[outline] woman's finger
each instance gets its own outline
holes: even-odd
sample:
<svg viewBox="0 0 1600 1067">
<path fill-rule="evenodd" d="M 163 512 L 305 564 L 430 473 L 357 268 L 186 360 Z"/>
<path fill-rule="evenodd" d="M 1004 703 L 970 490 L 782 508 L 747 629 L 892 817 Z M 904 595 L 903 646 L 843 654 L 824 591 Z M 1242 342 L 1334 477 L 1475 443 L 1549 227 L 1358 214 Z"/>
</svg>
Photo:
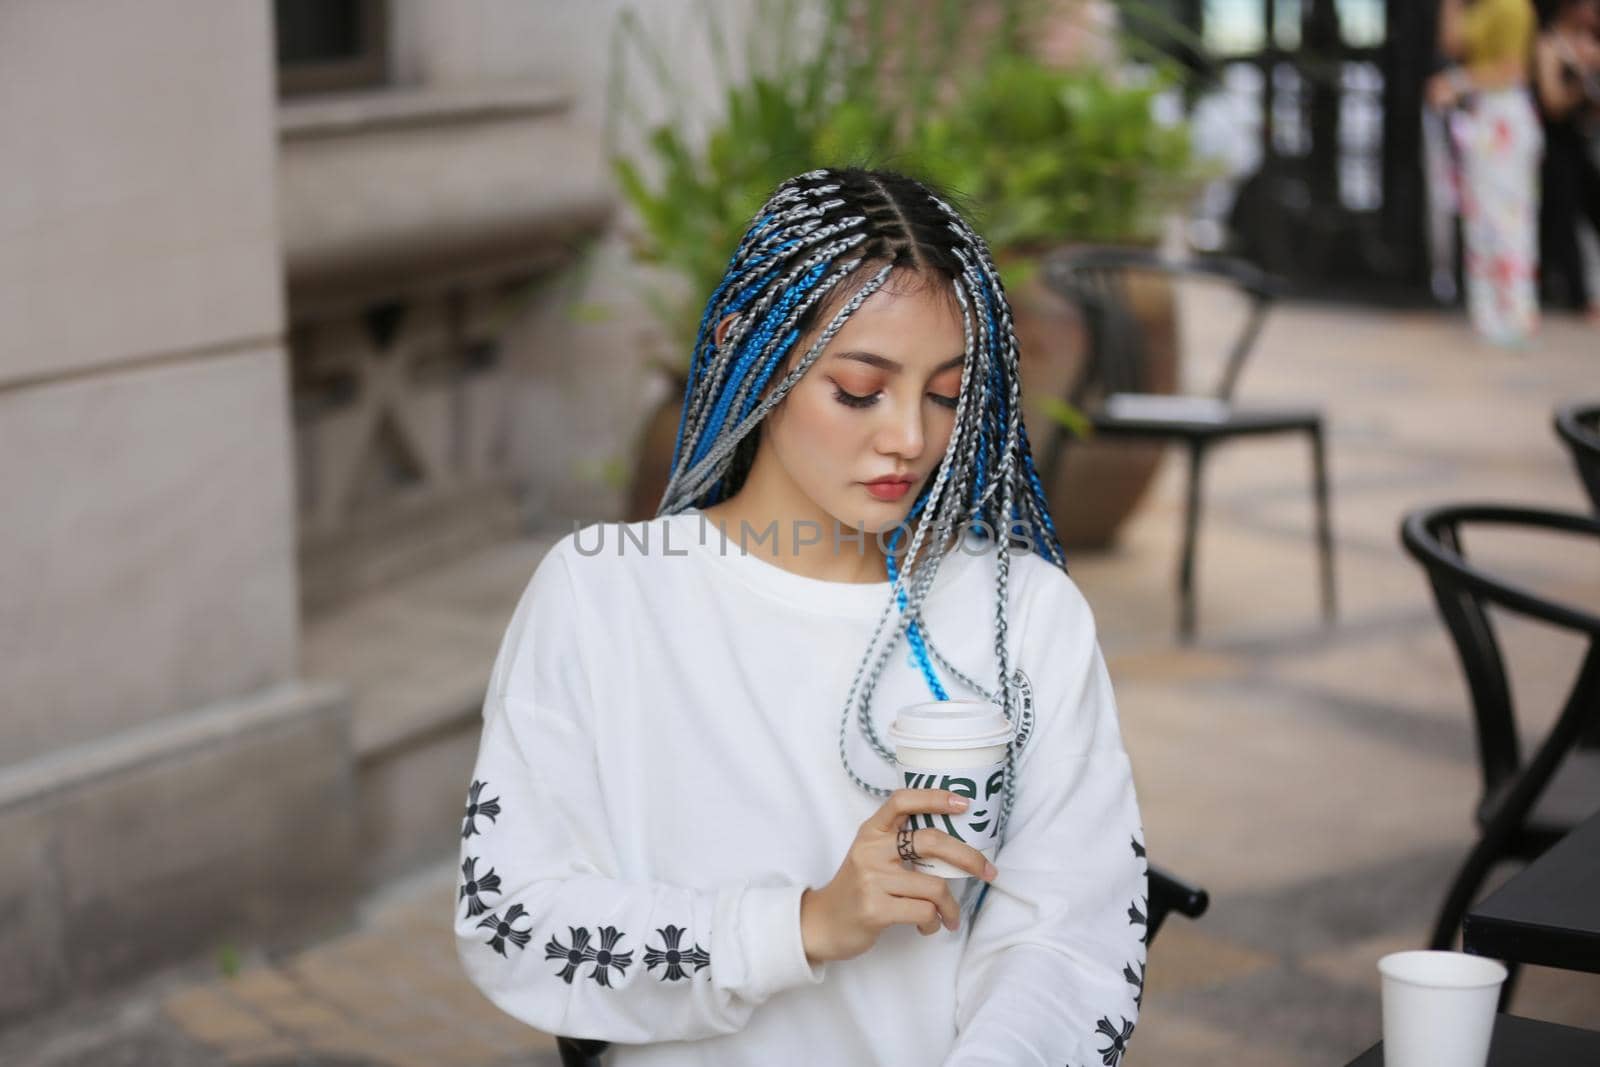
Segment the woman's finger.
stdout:
<svg viewBox="0 0 1600 1067">
<path fill-rule="evenodd" d="M 938 913 L 937 918 L 947 929 L 956 930 L 959 925 L 959 906 L 945 878 L 914 872 L 902 872 L 884 878 L 879 884 L 883 890 L 894 897 L 926 901 L 934 905 Z"/>
<path fill-rule="evenodd" d="M 993 881 L 993 867 L 982 853 L 942 830 L 921 827 L 911 833 L 913 851 L 922 859 L 939 859 L 949 863 L 965 872 L 985 881 Z M 899 833 L 889 845 L 894 860 L 900 860 L 899 849 Z"/>
<path fill-rule="evenodd" d="M 966 798 L 947 790 L 931 789 L 902 789 L 895 791 L 869 820 L 868 825 L 881 832 L 892 833 L 898 830 L 903 823 L 906 816 L 925 813 L 945 813 L 965 810 L 969 802 Z"/>
<path fill-rule="evenodd" d="M 936 905 L 928 900 L 918 897 L 890 895 L 883 898 L 879 914 L 887 919 L 889 923 L 897 925 L 902 924 L 916 926 L 920 930 L 931 927 L 936 930 L 942 921 L 942 916 Z"/>
</svg>

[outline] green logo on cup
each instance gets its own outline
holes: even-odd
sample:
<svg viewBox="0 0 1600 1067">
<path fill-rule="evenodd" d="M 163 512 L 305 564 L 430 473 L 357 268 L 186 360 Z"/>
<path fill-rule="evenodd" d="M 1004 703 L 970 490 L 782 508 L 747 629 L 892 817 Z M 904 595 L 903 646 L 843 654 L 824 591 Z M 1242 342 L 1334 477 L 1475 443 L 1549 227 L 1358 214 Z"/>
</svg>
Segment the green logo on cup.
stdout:
<svg viewBox="0 0 1600 1067">
<path fill-rule="evenodd" d="M 1005 771 L 1002 766 L 998 769 L 985 768 L 974 772 L 960 771 L 928 773 L 904 770 L 905 785 L 909 788 L 944 789 L 966 797 L 971 802 L 968 810 L 956 819 L 948 814 L 923 813 L 912 817 L 912 827 L 939 829 L 980 850 L 993 843 L 995 824 L 1004 787 Z M 988 772 L 981 796 L 976 783 L 984 778 L 984 772 Z"/>
</svg>

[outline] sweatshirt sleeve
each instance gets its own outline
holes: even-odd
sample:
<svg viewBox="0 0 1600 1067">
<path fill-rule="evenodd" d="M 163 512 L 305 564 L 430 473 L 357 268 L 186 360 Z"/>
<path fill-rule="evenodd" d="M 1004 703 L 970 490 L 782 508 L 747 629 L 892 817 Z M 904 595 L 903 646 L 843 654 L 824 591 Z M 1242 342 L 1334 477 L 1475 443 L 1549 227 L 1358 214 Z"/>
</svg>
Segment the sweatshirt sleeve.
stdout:
<svg viewBox="0 0 1600 1067">
<path fill-rule="evenodd" d="M 1048 1065 L 1054 1067 L 1118 1066 L 1137 1020 L 1144 980 L 1147 881 L 1140 821 L 1129 761 L 1122 744 L 1113 695 L 1088 605 L 1065 575 L 1051 583 L 1050 605 L 1022 640 L 1034 646 L 1036 722 L 1018 758 L 1017 787 L 1010 824 L 995 863 L 999 873 L 972 924 L 957 976 L 956 1015 L 958 1035 L 945 1067 Z"/>
<path fill-rule="evenodd" d="M 454 926 L 459 957 L 469 979 L 502 1010 L 548 1034 L 630 1043 L 696 1039 L 739 1031 L 759 1005 L 782 989 L 823 980 L 825 966 L 807 962 L 800 933 L 799 900 L 805 887 L 737 884 L 704 889 L 622 877 L 597 770 L 589 723 L 595 709 L 580 652 L 596 635 L 584 630 L 571 576 L 557 545 L 539 566 L 507 630 L 486 694 L 481 740 L 463 815 Z"/>
</svg>

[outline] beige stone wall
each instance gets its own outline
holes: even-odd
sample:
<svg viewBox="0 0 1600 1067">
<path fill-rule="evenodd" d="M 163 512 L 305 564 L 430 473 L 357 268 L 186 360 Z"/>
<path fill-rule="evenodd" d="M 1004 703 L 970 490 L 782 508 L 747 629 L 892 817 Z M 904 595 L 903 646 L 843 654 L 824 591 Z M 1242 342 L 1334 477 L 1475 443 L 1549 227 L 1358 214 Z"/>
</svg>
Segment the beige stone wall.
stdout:
<svg viewBox="0 0 1600 1067">
<path fill-rule="evenodd" d="M 133 4 L 0 0 L 0 651 L 0 861 L 0 921 L 0 1026 L 219 943 L 271 940 L 338 917 L 375 846 L 357 835 L 376 807 L 397 842 L 430 828 L 454 802 L 463 742 L 453 734 L 405 748 L 405 761 L 366 767 L 352 747 L 347 677 L 319 686 L 303 681 L 288 354 L 280 132 L 269 3 L 161 0 Z M 615 233 L 584 268 L 561 272 L 539 290 L 506 338 L 514 466 L 532 524 L 614 513 L 622 497 L 598 476 L 606 460 L 627 462 L 635 429 L 662 384 L 639 370 L 652 328 Z M 563 121 L 599 142 L 611 25 L 621 0 L 393 0 L 395 85 L 415 89 L 546 83 L 573 95 Z M 640 3 L 694 79 L 709 69 L 695 49 L 691 0 Z M 402 869 L 419 850 L 380 850 L 381 874 Z"/>
<path fill-rule="evenodd" d="M 180 0 L 132 4 L 5 0 L 0 8 L 0 568 L 0 1023 L 57 1007 L 163 962 L 215 947 L 216 939 L 276 935 L 337 916 L 354 819 L 347 705 L 339 690 L 297 682 L 299 646 L 282 287 L 275 182 L 276 137 L 269 4 Z"/>
<path fill-rule="evenodd" d="M 610 518 L 621 514 L 624 493 L 603 474 L 607 465 L 630 470 L 638 428 L 666 391 L 665 380 L 644 366 L 650 355 L 662 355 L 667 344 L 642 297 L 645 278 L 627 254 L 623 236 L 629 223 L 625 213 L 584 264 L 543 287 L 505 341 L 507 358 L 515 371 L 510 446 L 529 521 L 534 525 L 561 526 L 570 518 Z M 573 93 L 572 123 L 599 138 L 604 127 L 613 27 L 625 7 L 638 11 L 652 37 L 666 45 L 686 90 L 678 104 L 691 115 L 704 115 L 717 106 L 714 72 L 697 0 L 591 0 L 582 4 L 555 0 L 482 0 L 438 6 L 425 0 L 397 0 L 395 7 L 394 73 L 400 82 L 451 85 L 500 80 L 547 80 Z M 751 9 L 746 0 L 725 0 L 730 20 Z M 645 73 L 634 60 L 626 77 L 645 85 Z"/>
<path fill-rule="evenodd" d="M 0 8 L 0 153 L 5 161 L 0 203 L 0 386 L 217 349 L 235 350 L 275 340 L 282 322 L 272 159 L 270 47 L 267 4 L 167 3 L 154 6 L 10 0 Z"/>
<path fill-rule="evenodd" d="M 7 0 L 0 16 L 0 338 L 0 555 L 0 766 L 293 677 L 296 634 L 281 295 L 273 167 L 275 149 L 267 5 L 185 1 L 148 6 Z"/>
</svg>

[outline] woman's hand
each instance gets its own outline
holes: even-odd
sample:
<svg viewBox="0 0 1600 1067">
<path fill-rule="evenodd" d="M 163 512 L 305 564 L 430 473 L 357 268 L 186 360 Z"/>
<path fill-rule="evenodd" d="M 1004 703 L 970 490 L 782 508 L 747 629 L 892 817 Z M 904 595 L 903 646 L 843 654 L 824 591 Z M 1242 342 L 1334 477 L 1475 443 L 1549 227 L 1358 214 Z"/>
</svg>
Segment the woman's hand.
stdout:
<svg viewBox="0 0 1600 1067">
<path fill-rule="evenodd" d="M 910 815 L 924 813 L 962 812 L 970 803 L 959 794 L 937 789 L 898 789 L 861 826 L 835 877 L 823 888 L 806 890 L 801 899 L 802 939 L 810 963 L 852 958 L 869 950 L 886 927 L 901 923 L 916 925 L 923 935 L 932 935 L 942 923 L 953 932 L 959 925 L 959 908 L 945 878 L 905 869 L 898 852 L 897 834 Z M 990 882 L 997 872 L 981 853 L 941 830 L 922 828 L 913 832 L 913 846 L 919 857 L 939 859 Z"/>
<path fill-rule="evenodd" d="M 1453 67 L 1440 72 L 1428 79 L 1425 86 L 1425 96 L 1428 104 L 1437 111 L 1445 111 L 1456 105 L 1463 94 L 1465 76 L 1460 67 Z"/>
</svg>

